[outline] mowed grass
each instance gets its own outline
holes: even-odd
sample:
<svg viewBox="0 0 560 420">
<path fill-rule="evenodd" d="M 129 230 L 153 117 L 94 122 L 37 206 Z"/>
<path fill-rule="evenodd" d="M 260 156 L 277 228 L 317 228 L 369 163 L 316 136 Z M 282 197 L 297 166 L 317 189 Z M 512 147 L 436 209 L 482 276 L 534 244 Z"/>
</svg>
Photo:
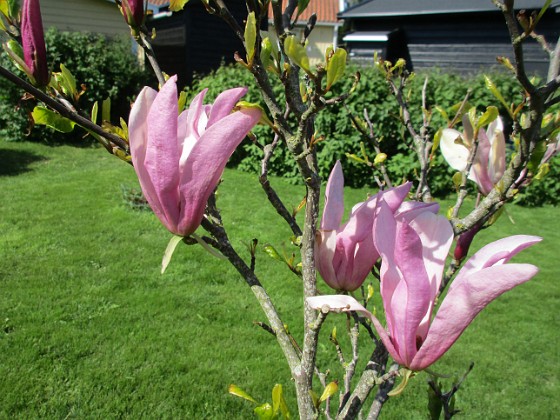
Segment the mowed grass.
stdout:
<svg viewBox="0 0 560 420">
<path fill-rule="evenodd" d="M 273 338 L 253 323 L 265 320 L 248 287 L 227 263 L 215 259 L 198 246 L 180 246 L 164 276 L 160 274 L 161 256 L 171 236 L 150 212 L 131 211 L 122 200 L 121 185 L 138 186 L 132 167 L 98 149 L 0 143 L 0 396 L 0 418 L 251 418 L 253 405 L 226 394 L 229 383 L 237 384 L 261 401 L 270 400 L 270 390 L 276 382 L 283 385 L 294 414 L 296 410 L 289 372 Z M 459 392 L 457 403 L 465 418 L 554 418 L 560 410 L 559 398 L 558 304 L 560 288 L 557 269 L 560 241 L 557 208 L 527 209 L 509 205 L 509 212 L 515 223 L 502 216 L 497 227 L 477 236 L 473 249 L 505 235 L 524 233 L 544 236 L 543 243 L 522 253 L 515 261 L 535 263 L 542 269 L 537 278 L 505 295 L 484 310 L 447 355 L 433 369 L 444 374 L 461 374 L 473 360 L 476 366 Z M 243 256 L 249 255 L 244 244 L 255 238 L 291 253 L 289 229 L 277 219 L 253 175 L 227 169 L 218 199 L 233 242 Z M 256 270 L 296 339 L 301 338 L 301 283 L 297 277 L 259 251 Z M 415 377 L 402 396 L 391 399 L 384 409 L 387 418 L 426 418 L 426 373 Z M 327 320 L 318 359 L 322 366 L 333 363 L 333 379 L 337 378 L 336 353 L 326 338 L 335 322 L 339 324 L 339 336 L 343 336 L 343 321 L 334 316 Z M 302 187 L 276 180 L 272 181 L 288 204 L 296 206 L 304 195 Z M 364 198 L 367 190 L 347 190 L 348 207 Z M 363 357 L 369 356 L 370 348 L 363 348 Z"/>
</svg>

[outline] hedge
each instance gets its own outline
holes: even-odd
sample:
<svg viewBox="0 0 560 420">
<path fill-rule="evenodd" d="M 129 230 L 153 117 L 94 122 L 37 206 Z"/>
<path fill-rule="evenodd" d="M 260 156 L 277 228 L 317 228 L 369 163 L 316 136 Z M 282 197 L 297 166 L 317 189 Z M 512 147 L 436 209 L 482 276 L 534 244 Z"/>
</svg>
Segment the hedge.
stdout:
<svg viewBox="0 0 560 420">
<path fill-rule="evenodd" d="M 112 102 L 112 121 L 117 123 L 120 116 L 127 117 L 131 102 L 142 86 L 148 83 L 154 85 L 154 79 L 148 71 L 141 69 L 133 52 L 130 37 L 110 39 L 100 34 L 73 32 L 61 32 L 51 27 L 45 35 L 50 68 L 60 72 L 60 63 L 64 64 L 73 74 L 78 84 L 83 84 L 87 90 L 80 99 L 80 107 L 88 114 L 94 102 L 110 97 Z M 22 90 L 5 79 L 0 77 L 0 139 L 7 141 L 32 140 L 51 143 L 68 142 L 83 143 L 84 131 L 78 130 L 69 135 L 62 135 L 44 127 L 37 127 L 30 129 L 28 113 L 36 105 L 34 101 L 21 101 Z M 0 63 L 17 72 L 3 53 L 0 57 Z"/>
</svg>

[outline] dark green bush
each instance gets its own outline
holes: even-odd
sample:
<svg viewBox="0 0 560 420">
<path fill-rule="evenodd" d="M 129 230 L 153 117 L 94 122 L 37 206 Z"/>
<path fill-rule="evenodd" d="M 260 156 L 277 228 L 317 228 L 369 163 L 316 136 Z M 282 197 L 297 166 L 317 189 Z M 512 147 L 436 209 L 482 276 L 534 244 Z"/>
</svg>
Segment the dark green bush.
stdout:
<svg viewBox="0 0 560 420">
<path fill-rule="evenodd" d="M 553 205 L 557 206 L 560 202 L 560 154 L 550 161 L 550 170 L 546 176 L 540 180 L 535 180 L 526 188 L 522 188 L 515 200 L 516 203 L 527 207 L 538 207 L 544 205 Z"/>
<path fill-rule="evenodd" d="M 61 62 L 71 71 L 79 85 L 83 84 L 86 88 L 86 92 L 80 99 L 80 106 L 88 115 L 93 103 L 109 97 L 112 102 L 112 121 L 117 122 L 119 116 L 127 117 L 130 107 L 130 102 L 143 86 L 153 80 L 150 73 L 141 69 L 132 50 L 131 41 L 127 38 L 109 39 L 100 34 L 60 32 L 52 28 L 45 34 L 50 68 L 59 71 Z M 0 138 L 9 141 L 21 140 L 29 130 L 27 112 L 33 108 L 33 101 L 21 102 L 22 90 L 0 77 Z M 54 142 L 82 141 L 84 132 L 78 129 L 70 135 L 57 133 L 44 127 L 35 127 L 28 136 L 27 140 Z M 2 62 L 5 66 L 8 60 L 3 55 Z"/>
<path fill-rule="evenodd" d="M 387 164 L 392 179 L 396 182 L 402 179 L 413 179 L 419 168 L 414 157 L 409 153 L 410 136 L 404 129 L 400 121 L 399 112 L 395 99 L 390 93 L 384 78 L 375 68 L 360 68 L 349 66 L 347 79 L 337 82 L 335 94 L 347 91 L 351 88 L 353 80 L 350 75 L 359 70 L 361 74 L 360 86 L 345 104 L 355 116 L 363 118 L 364 108 L 368 111 L 377 137 L 382 138 L 381 148 L 389 157 Z M 360 154 L 360 143 L 364 141 L 366 151 L 372 161 L 374 156 L 373 147 L 354 129 L 344 105 L 338 104 L 316 116 L 317 135 L 326 137 L 318 146 L 321 176 L 326 179 L 337 158 L 343 162 L 346 184 L 355 187 L 373 184 L 372 169 L 348 159 L 346 153 Z M 436 105 L 451 113 L 451 107 L 461 101 L 470 89 L 470 102 L 482 111 L 489 105 L 501 106 L 486 87 L 482 76 L 467 78 L 453 74 L 434 71 L 429 73 L 419 74 L 410 82 L 411 95 L 410 100 L 413 121 L 416 127 L 420 127 L 422 116 L 420 111 L 422 86 L 427 76 L 428 82 L 426 94 L 428 103 L 431 107 Z M 223 66 L 212 74 L 196 79 L 188 93 L 190 97 L 203 88 L 209 88 L 208 98 L 213 98 L 224 89 L 239 86 L 249 86 L 247 101 L 261 101 L 256 87 L 249 72 L 239 66 Z M 433 193 L 437 196 L 444 196 L 452 192 L 452 171 L 439 154 L 435 155 L 430 176 Z M 257 145 L 245 143 L 236 153 L 231 163 L 242 170 L 259 171 L 262 153 Z M 295 181 L 299 179 L 296 169 L 284 148 L 279 148 L 271 164 L 271 173 L 282 176 Z M 517 85 L 510 75 L 496 74 L 491 77 L 506 98 L 519 102 L 521 97 Z M 255 130 L 261 143 L 269 143 L 273 136 L 271 130 L 259 127 Z M 433 132 L 446 125 L 446 120 L 434 110 L 431 127 Z M 282 103 L 281 88 L 277 82 L 274 87 Z"/>
</svg>

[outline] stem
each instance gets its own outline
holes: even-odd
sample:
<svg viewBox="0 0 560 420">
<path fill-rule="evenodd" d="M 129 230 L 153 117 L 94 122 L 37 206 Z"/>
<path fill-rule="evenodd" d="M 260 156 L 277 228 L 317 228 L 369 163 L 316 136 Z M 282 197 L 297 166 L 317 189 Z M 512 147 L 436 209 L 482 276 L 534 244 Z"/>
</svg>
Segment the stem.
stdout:
<svg viewBox="0 0 560 420">
<path fill-rule="evenodd" d="M 141 46 L 143 47 L 147 57 L 157 78 L 159 85 L 162 86 L 165 84 L 165 79 L 163 73 L 155 56 L 155 53 L 149 40 L 147 35 L 141 31 L 139 38 L 141 42 Z"/>
</svg>

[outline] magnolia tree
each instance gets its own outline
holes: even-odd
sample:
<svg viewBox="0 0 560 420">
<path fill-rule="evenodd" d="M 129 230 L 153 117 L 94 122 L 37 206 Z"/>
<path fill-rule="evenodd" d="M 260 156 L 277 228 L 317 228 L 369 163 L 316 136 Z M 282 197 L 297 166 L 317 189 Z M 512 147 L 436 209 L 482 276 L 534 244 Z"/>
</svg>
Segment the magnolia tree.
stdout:
<svg viewBox="0 0 560 420">
<path fill-rule="evenodd" d="M 402 60 L 395 63 L 377 60 L 378 70 L 384 75 L 420 168 L 416 178 L 396 186 L 384 162 L 388 159 L 371 128 L 376 111 L 362 118 L 349 114 L 357 130 L 372 142 L 377 155 L 371 160 L 348 154 L 369 167 L 380 191 L 354 206 L 344 219 L 344 169 L 338 160 L 326 184 L 324 208 L 320 210 L 321 180 L 318 170 L 315 116 L 348 99 L 359 86 L 359 75 L 345 74 L 346 53 L 342 48 L 326 50 L 324 62 L 311 67 L 304 45 L 316 22 L 313 16 L 300 39 L 291 32 L 303 9 L 315 7 L 309 0 L 247 0 L 247 15 L 242 25 L 234 19 L 224 0 L 202 0 L 207 10 L 225 20 L 246 49 L 235 53 L 236 61 L 253 75 L 267 108 L 240 101 L 246 92 L 245 86 L 223 92 L 209 105 L 202 90 L 187 107 L 184 93 L 178 92 L 176 76 L 162 74 L 150 44 L 152 35 L 145 28 L 146 6 L 142 0 L 116 1 L 134 37 L 143 48 L 159 80 L 159 89 L 143 88 L 133 105 L 127 125 L 97 124 L 97 106 L 87 112 L 79 107 L 80 90 L 67 67 L 51 73 L 44 41 L 39 0 L 24 0 L 20 12 L 16 0 L 0 0 L 3 49 L 28 80 L 0 67 L 0 74 L 17 84 L 39 103 L 32 113 L 33 121 L 66 132 L 80 125 L 114 155 L 134 166 L 145 198 L 165 227 L 173 234 L 163 258 L 162 272 L 178 243 L 200 244 L 217 257 L 230 262 L 249 286 L 268 321 L 260 324 L 275 338 L 284 355 L 296 393 L 299 418 L 377 418 L 389 396 L 402 392 L 410 378 L 422 370 L 430 375 L 432 418 L 454 416 L 453 397 L 469 370 L 446 392 L 430 368 L 454 343 L 483 308 L 506 291 L 531 279 L 538 272 L 534 265 L 508 262 L 514 255 L 542 240 L 535 236 L 517 235 L 488 244 L 466 259 L 474 235 L 493 224 L 503 207 L 535 179 L 546 175 L 551 157 L 559 151 L 560 114 L 552 112 L 559 99 L 560 44 L 551 47 L 536 30 L 550 0 L 539 14 L 515 16 L 513 0 L 494 0 L 510 33 L 514 59 L 499 58 L 518 83 L 524 99 L 511 104 L 489 78 L 486 85 L 505 108 L 512 126 L 506 128 L 497 108 L 490 103 L 484 111 L 471 106 L 465 97 L 445 127 L 432 127 L 425 91 L 422 109 L 410 109 L 406 91 L 411 75 Z M 255 271 L 256 241 L 252 241 L 250 259 L 246 261 L 233 246 L 214 198 L 227 159 L 258 123 L 272 127 L 273 137 L 253 139 L 262 146 L 260 185 L 279 216 L 277 223 L 288 224 L 302 261 L 289 267 L 302 278 L 302 342 L 296 342 Z M 279 148 L 286 148 L 296 164 L 306 189 L 303 224 L 282 202 L 267 177 L 269 162 Z M 343 348 L 334 331 L 330 337 L 343 373 L 340 378 L 330 375 L 331 367 L 316 363 L 319 334 L 326 318 L 341 313 L 347 318 L 349 348 Z M 430 171 L 434 155 L 440 152 L 456 173 L 452 180 L 458 193 L 455 205 L 443 216 L 430 192 Z M 535 37 L 551 59 L 547 80 L 530 79 L 525 70 L 522 47 L 527 39 Z M 273 388 L 273 403 L 258 405 L 254 412 L 261 418 L 289 417 L 296 409 L 287 406 L 279 384 Z M 343 77 L 355 77 L 353 90 L 335 96 L 330 89 Z M 275 37 L 258 29 L 272 9 Z M 463 202 L 474 186 L 477 206 L 471 211 L 463 210 Z M 280 80 L 286 100 L 281 102 L 271 89 L 273 79 Z M 373 289 L 379 289 L 383 311 L 372 311 Z M 241 388 L 231 385 L 230 393 L 252 400 Z M 410 115 L 421 111 L 424 121 L 416 127 Z M 187 1 L 171 1 L 171 10 L 180 10 Z"/>
</svg>

